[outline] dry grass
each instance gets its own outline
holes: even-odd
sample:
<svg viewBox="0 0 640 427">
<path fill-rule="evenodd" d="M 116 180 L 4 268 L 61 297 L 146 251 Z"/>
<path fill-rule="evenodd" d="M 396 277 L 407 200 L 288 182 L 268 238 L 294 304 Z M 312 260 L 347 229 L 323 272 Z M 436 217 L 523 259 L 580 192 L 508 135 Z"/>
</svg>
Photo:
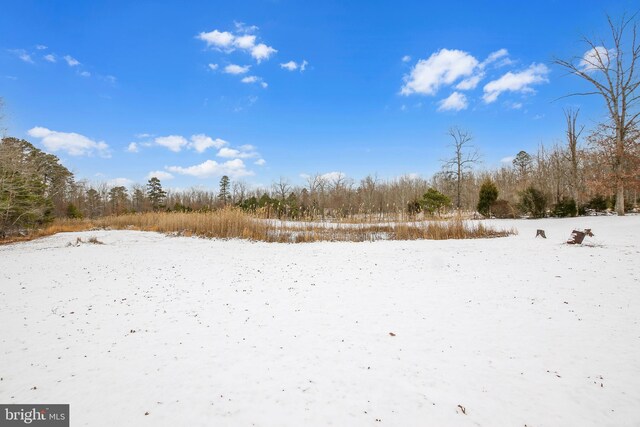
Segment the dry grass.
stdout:
<svg viewBox="0 0 640 427">
<path fill-rule="evenodd" d="M 96 228 L 150 231 L 168 233 L 173 235 L 228 239 L 233 238 L 270 242 L 360 241 L 430 239 L 435 240 L 503 237 L 517 233 L 513 230 L 497 230 L 479 223 L 471 223 L 459 217 L 454 219 L 411 223 L 386 224 L 372 223 L 346 223 L 326 224 L 309 222 L 267 221 L 253 217 L 236 208 L 228 208 L 213 212 L 169 213 L 161 212 L 112 216 L 91 220 L 57 220 L 53 225 L 30 236 L 13 241 L 27 240 L 67 231 L 84 231 Z"/>
<path fill-rule="evenodd" d="M 0 244 L 7 244 L 28 241 L 52 235 L 63 232 L 77 232 L 90 230 L 96 228 L 96 227 L 91 221 L 75 219 L 57 219 L 52 223 L 44 228 L 35 230 L 23 235 L 13 235 L 4 239 L 0 239 Z"/>
<path fill-rule="evenodd" d="M 91 237 L 86 241 L 79 237 L 77 238 L 75 243 L 71 242 L 67 243 L 67 247 L 74 246 L 79 246 L 83 244 L 89 243 L 90 244 L 103 245 L 104 243 L 103 242 L 97 239 L 98 238 L 94 236 L 92 237 Z"/>
</svg>

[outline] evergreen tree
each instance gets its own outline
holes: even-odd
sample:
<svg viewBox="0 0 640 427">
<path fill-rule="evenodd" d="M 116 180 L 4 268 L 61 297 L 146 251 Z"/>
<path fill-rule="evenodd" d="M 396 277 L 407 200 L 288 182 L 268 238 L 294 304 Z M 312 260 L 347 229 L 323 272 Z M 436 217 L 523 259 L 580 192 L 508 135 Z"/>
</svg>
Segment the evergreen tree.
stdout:
<svg viewBox="0 0 640 427">
<path fill-rule="evenodd" d="M 533 163 L 533 158 L 527 152 L 522 150 L 516 156 L 513 160 L 512 163 L 515 168 L 521 177 L 526 177 L 531 167 L 532 161 Z"/>
<path fill-rule="evenodd" d="M 88 213 L 90 218 L 101 215 L 101 206 L 100 195 L 98 191 L 91 187 L 86 193 L 87 207 Z"/>
<path fill-rule="evenodd" d="M 479 212 L 486 217 L 491 215 L 491 207 L 498 197 L 498 190 L 495 184 L 490 180 L 485 180 L 481 186 L 479 193 L 479 199 L 477 207 L 478 212 Z"/>
<path fill-rule="evenodd" d="M 152 177 L 147 184 L 147 195 L 150 201 L 154 211 L 164 207 L 164 203 L 166 196 L 166 192 L 162 188 L 160 180 L 156 177 Z"/>
<path fill-rule="evenodd" d="M 80 211 L 73 203 L 69 203 L 67 207 L 67 217 L 73 219 L 82 219 L 83 217 L 82 213 Z"/>
<path fill-rule="evenodd" d="M 225 205 L 229 202 L 230 198 L 230 180 L 228 176 L 224 175 L 221 179 L 219 184 L 219 188 L 218 199 L 221 200 L 224 205 Z"/>
<path fill-rule="evenodd" d="M 109 192 L 109 198 L 111 205 L 112 213 L 117 215 L 126 212 L 126 206 L 128 199 L 128 194 L 127 189 L 123 186 L 119 186 L 112 188 Z"/>
<path fill-rule="evenodd" d="M 66 215 L 66 204 L 64 197 L 73 185 L 73 174 L 61 164 L 56 156 L 45 153 L 37 148 L 27 141 L 14 138 L 3 138 L 0 142 L 0 236 L 17 230 L 36 227 L 53 220 L 56 206 L 60 215 Z"/>
<path fill-rule="evenodd" d="M 144 210 L 145 200 L 146 200 L 146 196 L 141 186 L 134 186 L 133 191 L 132 198 L 133 208 L 136 212 L 140 212 Z"/>
<path fill-rule="evenodd" d="M 452 204 L 450 198 L 433 188 L 429 188 L 427 192 L 423 196 L 420 202 L 422 207 L 424 211 L 432 215 L 437 212 L 440 213 L 443 208 Z"/>
<path fill-rule="evenodd" d="M 542 218 L 546 215 L 547 198 L 543 192 L 531 186 L 519 193 L 520 197 L 520 202 L 518 206 L 522 213 L 526 214 L 530 213 L 534 218 Z"/>
</svg>

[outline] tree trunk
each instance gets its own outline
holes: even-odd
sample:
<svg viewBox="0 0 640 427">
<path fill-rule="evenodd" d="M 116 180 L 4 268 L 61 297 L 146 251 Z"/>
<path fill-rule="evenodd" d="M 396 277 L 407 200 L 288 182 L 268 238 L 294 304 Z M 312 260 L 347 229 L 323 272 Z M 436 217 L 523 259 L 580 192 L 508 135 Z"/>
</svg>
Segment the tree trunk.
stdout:
<svg viewBox="0 0 640 427">
<path fill-rule="evenodd" d="M 619 216 L 625 215 L 624 204 L 624 153 L 624 140 L 625 136 L 622 132 L 621 125 L 618 125 L 616 134 L 616 155 L 614 172 L 616 183 L 616 199 L 615 210 Z"/>
<path fill-rule="evenodd" d="M 618 215 L 625 215 L 624 204 L 624 183 L 622 178 L 618 176 L 617 180 L 616 199 L 615 209 Z"/>
</svg>

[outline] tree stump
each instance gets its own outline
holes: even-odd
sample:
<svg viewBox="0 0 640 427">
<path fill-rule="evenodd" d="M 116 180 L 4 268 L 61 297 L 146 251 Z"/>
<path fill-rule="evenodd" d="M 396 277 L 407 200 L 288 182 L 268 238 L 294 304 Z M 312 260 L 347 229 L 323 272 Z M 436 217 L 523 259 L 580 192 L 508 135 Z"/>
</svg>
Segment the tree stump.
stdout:
<svg viewBox="0 0 640 427">
<path fill-rule="evenodd" d="M 539 235 L 540 236 L 546 239 L 546 235 L 544 230 L 542 229 L 537 229 L 536 236 L 535 235 L 536 239 Z"/>
</svg>

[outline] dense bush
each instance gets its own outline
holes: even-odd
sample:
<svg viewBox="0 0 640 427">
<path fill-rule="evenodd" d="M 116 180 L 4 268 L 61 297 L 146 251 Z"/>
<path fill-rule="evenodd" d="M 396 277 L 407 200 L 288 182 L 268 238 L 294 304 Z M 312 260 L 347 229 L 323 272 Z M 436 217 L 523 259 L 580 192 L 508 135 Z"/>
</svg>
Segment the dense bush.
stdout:
<svg viewBox="0 0 640 427">
<path fill-rule="evenodd" d="M 429 188 L 422 198 L 421 203 L 422 209 L 426 212 L 433 215 L 435 213 L 441 213 L 442 209 L 446 207 L 451 205 L 451 199 L 445 195 L 433 188 Z"/>
<path fill-rule="evenodd" d="M 481 186 L 479 193 L 479 199 L 477 207 L 478 212 L 479 212 L 486 217 L 491 215 L 492 212 L 491 209 L 492 204 L 495 203 L 498 197 L 498 190 L 495 184 L 490 180 L 485 180 Z"/>
<path fill-rule="evenodd" d="M 492 215 L 496 218 L 502 219 L 511 218 L 516 218 L 516 211 L 508 201 L 501 199 L 497 199 L 491 206 L 491 211 Z"/>
<path fill-rule="evenodd" d="M 568 198 L 564 198 L 554 206 L 554 215 L 558 217 L 575 217 L 577 212 L 577 208 L 575 200 Z"/>
<path fill-rule="evenodd" d="M 545 216 L 547 204 L 547 200 L 546 195 L 539 190 L 532 186 L 519 193 L 520 199 L 518 206 L 522 214 L 529 214 L 535 218 L 542 218 Z"/>
<path fill-rule="evenodd" d="M 606 198 L 604 196 L 600 195 L 596 195 L 585 204 L 585 208 L 592 209 L 598 211 L 605 211 L 608 207 L 608 202 Z"/>
<path fill-rule="evenodd" d="M 411 215 L 415 215 L 421 212 L 422 211 L 422 207 L 420 202 L 421 201 L 416 199 L 412 201 L 407 204 L 407 213 Z"/>
<path fill-rule="evenodd" d="M 67 210 L 66 215 L 68 218 L 75 219 L 81 219 L 83 218 L 83 214 L 81 212 L 73 203 L 69 203 L 67 207 Z"/>
</svg>

